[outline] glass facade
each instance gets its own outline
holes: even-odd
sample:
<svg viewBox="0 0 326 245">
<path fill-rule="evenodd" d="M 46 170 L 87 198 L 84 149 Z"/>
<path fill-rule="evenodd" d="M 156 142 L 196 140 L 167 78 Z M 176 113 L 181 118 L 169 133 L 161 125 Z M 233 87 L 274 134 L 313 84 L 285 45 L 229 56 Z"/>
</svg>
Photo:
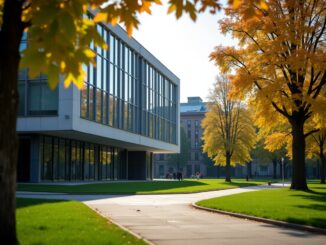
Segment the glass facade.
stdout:
<svg viewBox="0 0 326 245">
<path fill-rule="evenodd" d="M 96 65 L 83 66 L 86 76 L 80 94 L 80 101 L 74 90 L 68 91 L 74 96 L 67 105 L 62 100 L 65 96 L 60 85 L 54 90 L 49 89 L 47 76 L 41 74 L 33 79 L 28 76 L 28 70 L 20 70 L 18 75 L 19 103 L 19 109 L 18 116 L 24 117 L 55 116 L 65 116 L 57 119 L 60 125 L 61 119 L 77 121 L 85 119 L 93 122 L 165 142 L 177 145 L 178 135 L 177 122 L 178 88 L 172 75 L 150 55 L 145 52 L 142 56 L 142 47 L 138 45 L 133 46 L 133 41 L 122 40 L 124 36 L 114 34 L 115 29 L 109 29 L 98 23 L 97 30 L 109 46 L 108 51 L 97 47 L 91 42 L 90 47 L 94 52 Z M 30 178 L 25 178 L 35 182 L 44 181 L 86 181 L 126 179 L 150 179 L 152 175 L 152 162 L 153 154 L 144 146 L 142 151 L 131 151 L 113 146 L 95 143 L 97 138 L 87 139 L 87 135 L 78 135 L 85 141 L 42 135 L 33 128 L 33 134 L 22 134 L 33 148 L 40 151 L 28 149 L 31 155 L 30 160 L 34 163 L 30 164 L 31 174 Z M 60 100 L 60 108 L 67 106 L 75 106 L 75 102 L 80 103 L 80 117 L 75 118 L 75 112 L 70 116 L 70 111 L 65 115 L 65 110 L 59 112 L 59 98 Z M 20 46 L 21 51 L 27 48 L 26 36 L 25 33 Z M 52 128 L 44 133 L 60 136 L 64 134 L 56 134 Z M 28 124 L 22 126 L 21 132 L 30 131 Z M 62 130 L 72 130 L 68 124 L 63 126 Z M 45 125 L 49 120 L 41 120 Z M 52 118 L 51 122 L 56 122 L 56 118 Z M 114 144 L 112 140 L 107 144 Z M 38 163 L 33 162 L 39 159 Z M 20 159 L 24 159 L 23 154 Z"/>
<path fill-rule="evenodd" d="M 84 70 L 87 74 L 87 78 L 84 82 L 81 92 L 81 106 L 80 114 L 81 118 L 87 119 L 99 123 L 173 144 L 177 144 L 177 116 L 178 90 L 177 86 L 166 77 L 162 72 L 105 27 L 98 23 L 97 28 L 98 31 L 109 46 L 108 50 L 96 47 L 91 42 L 90 47 L 96 54 L 96 65 L 84 66 Z M 18 116 L 49 116 L 58 114 L 58 88 L 52 92 L 48 86 L 47 81 L 47 77 L 42 74 L 36 78 L 30 79 L 26 70 L 19 71 L 19 79 L 18 84 L 20 99 Z M 25 49 L 27 45 L 25 34 L 19 47 L 21 51 Z"/>
<path fill-rule="evenodd" d="M 19 97 L 19 105 L 18 116 L 40 116 L 44 115 L 49 116 L 58 114 L 58 88 L 53 91 L 49 88 L 47 78 L 41 75 L 33 79 L 29 79 L 26 72 L 20 72 L 20 75 L 18 83 Z"/>
<path fill-rule="evenodd" d="M 54 90 L 51 90 L 48 85 L 47 77 L 41 74 L 34 78 L 30 78 L 29 79 L 27 69 L 19 70 L 18 79 L 19 102 L 18 115 L 21 116 L 38 116 L 47 115 L 45 116 L 57 115 L 58 111 L 58 88 Z M 24 50 L 27 46 L 26 39 L 26 34 L 25 32 L 20 45 L 20 51 Z"/>
<path fill-rule="evenodd" d="M 177 144 L 177 86 L 166 77 L 156 68 L 105 27 L 98 25 L 97 29 L 109 46 L 108 50 L 97 48 L 92 44 L 90 46 L 96 54 L 96 66 L 83 67 L 88 76 L 81 91 L 81 117 L 90 120 L 116 128 L 139 134 L 170 143 Z"/>
<path fill-rule="evenodd" d="M 85 180 L 89 181 L 96 180 L 106 180 L 127 179 L 127 173 L 126 150 L 115 147 L 74 140 L 48 136 L 41 136 L 40 144 L 41 180 L 44 181 L 81 181 Z"/>
</svg>

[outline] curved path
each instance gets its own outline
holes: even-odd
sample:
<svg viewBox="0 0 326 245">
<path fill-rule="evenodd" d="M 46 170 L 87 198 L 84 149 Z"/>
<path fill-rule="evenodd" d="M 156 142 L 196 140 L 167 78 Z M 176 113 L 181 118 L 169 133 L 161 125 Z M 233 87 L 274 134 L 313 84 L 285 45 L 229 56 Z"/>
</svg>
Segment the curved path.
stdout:
<svg viewBox="0 0 326 245">
<path fill-rule="evenodd" d="M 257 186 L 255 187 L 250 187 L 190 194 L 138 195 L 123 196 L 113 195 L 73 195 L 44 193 L 42 194 L 17 192 L 17 196 L 21 197 L 38 198 L 62 199 L 83 201 L 87 205 L 109 219 L 146 239 L 154 244 L 169 244 L 173 245 L 184 244 L 239 244 L 243 245 L 248 244 L 293 244 L 297 245 L 302 244 L 326 244 L 326 236 L 257 222 L 204 211 L 193 208 L 190 204 L 197 201 L 214 197 L 278 187 Z"/>
</svg>

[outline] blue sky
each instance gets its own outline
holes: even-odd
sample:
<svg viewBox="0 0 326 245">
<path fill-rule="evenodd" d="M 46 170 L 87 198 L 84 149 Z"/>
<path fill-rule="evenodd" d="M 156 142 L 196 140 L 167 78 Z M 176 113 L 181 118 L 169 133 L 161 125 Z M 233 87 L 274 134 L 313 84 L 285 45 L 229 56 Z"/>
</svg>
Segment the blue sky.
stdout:
<svg viewBox="0 0 326 245">
<path fill-rule="evenodd" d="M 212 87 L 215 78 L 219 73 L 218 68 L 209 60 L 208 56 L 213 50 L 215 46 L 221 45 L 234 45 L 235 41 L 221 34 L 217 21 L 223 17 L 223 12 L 212 15 L 209 13 L 204 13 L 199 15 L 195 23 L 188 16 L 184 15 L 177 21 L 173 14 L 167 15 L 167 8 L 165 4 L 164 6 L 154 6 L 152 10 L 152 15 L 145 14 L 141 15 L 139 19 L 141 23 L 138 30 L 133 31 L 133 37 L 137 40 L 175 74 L 180 78 L 181 84 L 180 101 L 185 102 L 188 96 L 199 96 L 206 100 L 209 88 Z"/>
</svg>

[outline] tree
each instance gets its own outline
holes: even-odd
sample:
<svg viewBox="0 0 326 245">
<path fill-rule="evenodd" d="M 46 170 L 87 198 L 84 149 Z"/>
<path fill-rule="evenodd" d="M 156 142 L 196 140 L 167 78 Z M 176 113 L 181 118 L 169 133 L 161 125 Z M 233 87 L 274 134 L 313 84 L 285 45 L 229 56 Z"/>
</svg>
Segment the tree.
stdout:
<svg viewBox="0 0 326 245">
<path fill-rule="evenodd" d="M 229 100 L 228 95 L 230 88 L 230 81 L 224 76 L 222 77 L 218 77 L 210 96 L 210 101 L 208 105 L 209 110 L 205 115 L 205 117 L 202 122 L 202 126 L 204 130 L 203 135 L 204 144 L 203 151 L 207 153 L 209 157 L 213 159 L 216 165 L 224 165 L 226 168 L 226 177 L 225 181 L 230 182 L 231 180 L 230 166 L 239 163 L 243 164 L 251 160 L 250 153 L 251 150 L 255 144 L 256 133 L 249 111 L 245 109 L 244 104 L 239 101 Z"/>
<path fill-rule="evenodd" d="M 319 157 L 321 161 L 320 169 L 321 173 L 321 182 L 322 184 L 325 177 L 325 158 L 324 154 L 326 150 L 325 148 L 326 140 L 326 126 L 325 122 L 326 114 L 316 113 L 306 121 L 304 132 L 313 132 L 305 138 L 305 142 L 306 146 L 305 153 L 308 159 L 312 159 L 315 156 Z M 273 128 L 273 132 L 266 136 L 265 147 L 267 150 L 279 155 L 279 158 L 284 155 L 284 149 L 286 149 L 288 158 L 292 159 L 293 155 L 292 148 L 292 144 L 291 129 L 288 125 L 284 124 L 282 125 L 278 125 L 278 127 Z M 280 164 L 280 170 L 283 171 L 281 161 Z M 266 131 L 262 131 L 262 135 L 266 134 Z M 320 129 L 316 132 L 313 131 L 317 128 Z M 286 164 L 286 162 L 283 163 Z"/>
<path fill-rule="evenodd" d="M 243 1 L 235 8 L 226 10 L 227 18 L 220 22 L 221 29 L 225 33 L 231 32 L 233 37 L 239 40 L 239 47 L 217 47 L 211 55 L 211 59 L 215 61 L 224 73 L 234 70 L 234 75 L 230 76 L 232 83 L 231 96 L 236 97 L 249 96 L 251 104 L 255 107 L 255 120 L 258 127 L 272 128 L 280 122 L 286 121 L 291 128 L 293 160 L 293 173 L 291 189 L 307 190 L 305 167 L 305 138 L 319 129 L 317 128 L 305 133 L 305 123 L 312 115 L 326 109 L 326 99 L 321 93 L 326 83 L 325 49 L 326 41 L 325 31 L 326 25 L 326 2 L 322 0 L 268 0 L 266 6 L 256 6 L 254 16 L 248 16 L 248 5 Z"/>
<path fill-rule="evenodd" d="M 191 147 L 190 142 L 187 137 L 186 131 L 185 131 L 184 127 L 180 127 L 180 153 L 178 154 L 170 154 L 168 158 L 168 164 L 171 166 L 175 167 L 177 171 L 181 171 L 186 164 L 189 159 L 190 155 L 190 149 Z"/>
<path fill-rule="evenodd" d="M 41 73 L 47 74 L 49 86 L 54 89 L 60 81 L 59 76 L 62 75 L 66 87 L 72 83 L 80 88 L 85 75 L 82 68 L 82 64 L 94 63 L 94 54 L 89 47 L 90 42 L 94 42 L 95 46 L 102 48 L 108 48 L 97 32 L 96 27 L 96 22 L 105 21 L 113 24 L 122 23 L 130 36 L 133 28 L 137 28 L 138 24 L 137 15 L 145 12 L 150 13 L 152 4 L 160 4 L 160 0 L 117 0 L 113 1 L 97 0 L 0 0 L 0 124 L 0 241 L 6 241 L 6 244 L 14 244 L 18 243 L 16 236 L 15 217 L 16 166 L 18 141 L 16 131 L 16 119 L 18 102 L 17 77 L 19 66 L 27 68 L 31 77 L 35 76 Z M 178 19 L 183 13 L 188 13 L 194 21 L 198 13 L 203 12 L 208 8 L 213 14 L 220 6 L 216 0 L 190 0 L 184 1 L 170 0 L 168 13 L 174 13 Z M 23 32 L 28 32 L 28 48 L 20 55 L 19 47 Z M 93 17 L 86 17 L 90 7 L 97 14 Z"/>
<path fill-rule="evenodd" d="M 311 159 L 315 156 L 319 157 L 320 161 L 320 176 L 321 184 L 325 184 L 325 176 L 326 156 L 325 158 L 326 150 L 326 129 L 325 120 L 326 116 L 322 117 L 313 117 L 309 122 L 311 127 L 316 127 L 316 124 L 321 123 L 322 127 L 319 131 L 315 133 L 310 135 L 306 140 L 307 150 L 306 148 L 307 153 L 307 157 Z"/>
<path fill-rule="evenodd" d="M 320 161 L 320 175 L 321 183 L 325 185 L 325 173 L 326 161 L 325 157 L 326 151 L 326 114 L 319 114 L 311 117 L 308 122 L 308 128 L 317 128 L 321 129 L 316 133 L 312 134 L 306 139 L 307 149 L 308 158 L 313 158 L 313 156 L 315 156 L 319 157 Z M 322 94 L 326 95 L 326 87 L 322 92 Z"/>
</svg>

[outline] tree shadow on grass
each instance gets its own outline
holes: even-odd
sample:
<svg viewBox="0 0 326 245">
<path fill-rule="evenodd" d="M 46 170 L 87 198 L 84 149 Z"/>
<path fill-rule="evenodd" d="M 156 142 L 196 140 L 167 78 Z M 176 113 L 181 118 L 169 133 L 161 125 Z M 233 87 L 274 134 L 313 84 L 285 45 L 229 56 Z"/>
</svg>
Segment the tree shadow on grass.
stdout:
<svg viewBox="0 0 326 245">
<path fill-rule="evenodd" d="M 225 184 L 236 187 L 243 187 L 250 186 L 254 186 L 258 185 L 256 183 L 248 182 L 225 182 Z"/>
<path fill-rule="evenodd" d="M 286 222 L 298 224 L 307 225 L 322 228 L 326 228 L 326 218 L 309 218 L 308 220 L 304 219 L 302 219 L 295 217 L 288 217 L 286 220 Z"/>
<path fill-rule="evenodd" d="M 298 197 L 303 199 L 310 200 L 322 203 L 326 206 L 326 194 L 324 193 L 314 192 L 310 191 L 306 191 L 305 194 L 294 194 L 290 196 Z"/>
<path fill-rule="evenodd" d="M 325 187 L 313 187 L 313 190 L 309 190 L 308 192 L 320 194 L 326 194 L 326 184 Z M 314 191 L 315 189 L 322 190 L 324 190 L 322 192 Z"/>
<path fill-rule="evenodd" d="M 107 183 L 99 183 L 79 185 L 70 186 L 58 185 L 24 185 L 20 185 L 18 189 L 20 191 L 45 192 L 67 193 L 72 194 L 130 194 L 134 194 L 146 192 L 165 191 L 171 189 L 204 186 L 209 184 L 199 181 L 192 181 L 186 180 L 184 181 L 155 181 L 151 182 L 147 181 L 141 182 L 125 182 L 113 183 L 115 182 Z"/>
<path fill-rule="evenodd" d="M 248 182 L 239 182 L 235 181 L 230 183 L 226 182 L 206 183 L 200 180 L 188 180 L 178 181 L 174 180 L 170 181 L 164 180 L 166 181 L 150 181 L 128 182 L 116 182 L 98 183 L 94 183 L 79 185 L 50 185 L 42 184 L 38 185 L 22 184 L 18 185 L 18 191 L 43 192 L 78 194 L 101 194 L 105 195 L 139 194 L 172 193 L 176 193 L 195 192 L 212 190 L 223 189 L 230 187 L 237 187 L 254 186 L 258 183 Z"/>
<path fill-rule="evenodd" d="M 162 191 L 167 191 L 170 189 L 198 187 L 201 186 L 206 186 L 209 184 L 199 181 L 193 181 L 188 180 L 184 181 L 162 181 L 146 182 L 124 183 L 113 183 L 109 185 L 105 186 L 105 185 L 101 186 L 103 191 L 107 191 L 113 193 L 127 193 L 134 194 L 143 192 Z"/>
<path fill-rule="evenodd" d="M 312 204 L 308 205 L 296 205 L 296 207 L 308 209 L 310 209 L 322 211 L 326 211 L 326 204 L 322 205 L 318 204 Z"/>
<path fill-rule="evenodd" d="M 306 211 L 309 212 L 309 210 L 320 211 L 326 211 L 326 193 L 314 191 L 315 190 L 308 190 L 310 191 L 305 191 L 304 194 L 294 194 L 291 196 L 298 197 L 301 199 L 309 200 L 309 204 L 306 205 L 298 203 L 298 205 L 294 205 L 297 207 L 301 209 L 310 209 Z M 288 222 L 295 223 L 310 225 L 322 228 L 326 228 L 326 215 L 325 217 L 321 217 L 315 218 L 312 217 L 307 220 L 308 219 L 299 219 L 296 217 L 289 217 L 287 220 Z M 318 188 L 313 188 L 316 189 Z M 310 202 L 312 201 L 313 203 Z"/>
<path fill-rule="evenodd" d="M 44 204 L 55 203 L 63 202 L 67 202 L 67 200 L 60 200 L 44 199 L 40 199 L 22 198 L 17 198 L 16 201 L 16 209 L 18 209 L 32 206 Z"/>
</svg>

